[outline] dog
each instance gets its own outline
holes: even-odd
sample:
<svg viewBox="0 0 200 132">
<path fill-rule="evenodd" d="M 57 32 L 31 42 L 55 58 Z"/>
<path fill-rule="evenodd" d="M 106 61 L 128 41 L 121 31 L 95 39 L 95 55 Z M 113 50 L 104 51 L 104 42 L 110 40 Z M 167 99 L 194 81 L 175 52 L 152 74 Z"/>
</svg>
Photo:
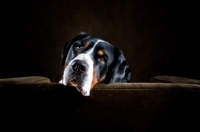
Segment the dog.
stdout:
<svg viewBox="0 0 200 132">
<path fill-rule="evenodd" d="M 131 76 L 131 70 L 121 50 L 118 49 L 108 42 L 95 36 L 91 36 L 84 32 L 80 32 L 79 34 L 72 39 L 67 41 L 62 48 L 61 59 L 60 65 L 64 67 L 61 79 L 59 83 L 64 85 L 68 85 L 76 87 L 78 91 L 82 93 L 83 96 L 90 96 L 90 90 L 98 83 L 105 83 L 105 84 L 121 82 L 126 82 L 130 80 Z"/>
</svg>

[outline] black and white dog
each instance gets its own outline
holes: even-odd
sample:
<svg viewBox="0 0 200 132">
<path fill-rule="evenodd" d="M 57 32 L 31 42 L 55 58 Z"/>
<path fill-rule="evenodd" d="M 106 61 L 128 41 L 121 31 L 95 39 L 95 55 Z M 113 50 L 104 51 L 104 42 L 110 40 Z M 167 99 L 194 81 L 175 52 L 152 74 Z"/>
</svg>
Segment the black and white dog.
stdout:
<svg viewBox="0 0 200 132">
<path fill-rule="evenodd" d="M 64 70 L 63 73 L 62 78 L 59 83 L 76 87 L 78 91 L 80 91 L 84 96 L 88 96 L 90 95 L 90 91 L 94 86 L 95 84 L 100 83 L 104 83 L 125 82 L 129 81 L 131 76 L 131 71 L 123 54 L 118 48 L 116 48 L 108 42 L 99 38 L 92 36 L 89 35 L 84 32 L 81 32 L 74 38 L 66 42 L 62 50 L 62 54 L 61 55 L 62 58 L 61 62 L 61 66 L 64 66 Z"/>
</svg>

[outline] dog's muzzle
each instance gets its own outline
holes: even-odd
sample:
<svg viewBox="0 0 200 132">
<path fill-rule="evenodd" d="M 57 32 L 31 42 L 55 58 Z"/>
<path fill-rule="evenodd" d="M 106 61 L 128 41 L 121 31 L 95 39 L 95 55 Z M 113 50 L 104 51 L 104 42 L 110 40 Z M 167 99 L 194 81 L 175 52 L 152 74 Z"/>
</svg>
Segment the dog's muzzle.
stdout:
<svg viewBox="0 0 200 132">
<path fill-rule="evenodd" d="M 87 54 L 79 54 L 78 56 L 71 60 L 67 66 L 66 67 L 64 71 L 63 78 L 64 79 L 59 82 L 65 85 L 69 85 L 68 84 L 77 88 L 78 91 L 82 93 L 82 95 L 87 96 L 91 95 L 90 94 L 91 87 L 93 78 L 93 62 L 89 55 Z"/>
</svg>

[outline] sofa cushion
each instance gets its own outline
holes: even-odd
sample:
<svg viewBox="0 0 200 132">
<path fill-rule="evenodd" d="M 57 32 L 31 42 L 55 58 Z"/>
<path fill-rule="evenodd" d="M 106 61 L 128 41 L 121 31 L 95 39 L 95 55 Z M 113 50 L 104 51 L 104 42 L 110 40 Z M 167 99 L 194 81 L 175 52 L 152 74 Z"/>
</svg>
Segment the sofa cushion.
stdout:
<svg viewBox="0 0 200 132">
<path fill-rule="evenodd" d="M 172 83 L 181 83 L 196 84 L 200 84 L 200 80 L 188 78 L 173 76 L 164 75 L 162 76 L 156 76 L 151 78 L 150 81 L 151 82 L 157 82 Z"/>
</svg>

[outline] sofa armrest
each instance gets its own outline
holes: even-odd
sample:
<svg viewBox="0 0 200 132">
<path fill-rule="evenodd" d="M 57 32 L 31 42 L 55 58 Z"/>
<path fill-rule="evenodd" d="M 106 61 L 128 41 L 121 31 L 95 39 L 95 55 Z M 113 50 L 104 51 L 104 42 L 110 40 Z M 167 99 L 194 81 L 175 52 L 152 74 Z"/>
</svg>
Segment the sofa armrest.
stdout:
<svg viewBox="0 0 200 132">
<path fill-rule="evenodd" d="M 0 79 L 0 85 L 11 84 L 20 84 L 35 83 L 51 83 L 50 79 L 46 77 L 40 76 L 30 76 L 26 77 L 20 77 L 8 78 Z"/>
<path fill-rule="evenodd" d="M 164 75 L 162 76 L 156 76 L 151 78 L 150 81 L 151 82 L 156 82 L 171 83 L 181 83 L 196 84 L 200 84 L 200 80 L 188 78 L 173 76 Z"/>
</svg>

